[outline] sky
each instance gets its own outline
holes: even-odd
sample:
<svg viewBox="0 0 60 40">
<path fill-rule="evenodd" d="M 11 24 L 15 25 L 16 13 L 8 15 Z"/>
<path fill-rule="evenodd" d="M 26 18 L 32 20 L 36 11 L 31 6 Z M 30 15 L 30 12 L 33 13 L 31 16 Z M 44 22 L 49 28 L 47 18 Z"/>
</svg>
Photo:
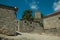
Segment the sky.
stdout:
<svg viewBox="0 0 60 40">
<path fill-rule="evenodd" d="M 21 19 L 22 15 L 24 10 L 31 9 L 33 11 L 39 10 L 44 16 L 48 16 L 47 15 L 52 13 L 56 11 L 59 11 L 60 9 L 60 0 L 0 0 L 0 4 L 2 4 L 10 6 L 17 7 L 18 9 L 16 18 L 17 20 Z"/>
</svg>

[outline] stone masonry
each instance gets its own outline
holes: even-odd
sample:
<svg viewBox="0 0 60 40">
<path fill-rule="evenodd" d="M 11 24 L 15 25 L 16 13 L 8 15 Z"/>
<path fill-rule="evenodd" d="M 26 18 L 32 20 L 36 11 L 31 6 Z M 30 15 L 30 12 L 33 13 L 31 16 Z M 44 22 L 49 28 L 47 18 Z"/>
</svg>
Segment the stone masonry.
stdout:
<svg viewBox="0 0 60 40">
<path fill-rule="evenodd" d="M 60 10 L 59 12 L 55 12 L 47 16 L 43 19 L 43 23 L 45 31 L 46 32 L 51 33 L 52 31 L 53 34 L 58 33 L 60 33 Z"/>
<path fill-rule="evenodd" d="M 42 14 L 37 11 L 35 14 L 34 20 L 33 21 L 21 20 L 20 21 L 20 31 L 23 32 L 33 32 L 40 33 L 45 32 L 52 33 L 50 32 L 55 33 L 59 32 L 60 34 L 60 12 L 56 12 L 44 17 L 43 17 L 40 15 Z M 41 22 L 43 25 L 44 26 L 41 26 Z"/>
<path fill-rule="evenodd" d="M 44 24 L 44 29 L 49 29 L 53 28 L 60 29 L 60 12 L 57 12 L 43 19 L 44 21 L 43 20 Z"/>
<path fill-rule="evenodd" d="M 25 32 L 32 33 L 30 32 L 39 33 L 41 32 L 43 28 L 41 26 L 39 22 L 33 21 L 32 22 L 24 20 L 20 20 L 20 32 Z"/>
<path fill-rule="evenodd" d="M 26 32 L 31 33 L 31 32 L 35 33 L 39 33 L 43 32 L 43 28 L 40 24 L 42 20 L 40 19 L 42 19 L 41 15 L 42 14 L 38 11 L 35 12 L 34 20 L 33 21 L 29 21 L 21 19 L 19 22 L 20 24 L 20 32 Z M 37 14 L 37 15 L 36 16 L 36 14 Z"/>
<path fill-rule="evenodd" d="M 13 7 L 2 5 L 0 3 L 0 34 L 12 35 L 16 35 L 16 25 L 17 27 L 16 22 L 17 24 L 16 17 L 16 11 L 18 10 Z"/>
</svg>

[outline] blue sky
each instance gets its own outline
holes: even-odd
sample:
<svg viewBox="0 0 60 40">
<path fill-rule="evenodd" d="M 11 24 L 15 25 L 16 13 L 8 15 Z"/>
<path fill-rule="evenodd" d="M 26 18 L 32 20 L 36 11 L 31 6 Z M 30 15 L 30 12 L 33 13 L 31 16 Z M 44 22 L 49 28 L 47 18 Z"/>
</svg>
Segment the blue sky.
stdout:
<svg viewBox="0 0 60 40">
<path fill-rule="evenodd" d="M 15 8 L 15 5 L 18 9 L 16 18 L 19 19 L 22 17 L 23 11 L 27 9 L 31 9 L 33 11 L 37 10 L 41 11 L 44 16 L 45 16 L 51 13 L 57 11 L 55 10 L 60 10 L 60 0 L 0 0 L 0 4 L 4 4 L 10 6 L 14 6 Z"/>
</svg>

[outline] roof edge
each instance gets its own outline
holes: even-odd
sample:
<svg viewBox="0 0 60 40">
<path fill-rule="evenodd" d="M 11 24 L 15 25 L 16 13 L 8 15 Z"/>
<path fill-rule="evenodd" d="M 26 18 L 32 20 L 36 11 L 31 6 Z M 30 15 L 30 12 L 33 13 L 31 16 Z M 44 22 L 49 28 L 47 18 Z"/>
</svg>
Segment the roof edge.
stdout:
<svg viewBox="0 0 60 40">
<path fill-rule="evenodd" d="M 19 9 L 16 7 L 10 6 L 2 4 L 0 4 L 0 8 L 4 8 L 17 11 Z"/>
<path fill-rule="evenodd" d="M 54 12 L 48 15 L 43 17 L 44 18 L 52 17 L 52 16 L 60 14 L 60 11 L 56 11 L 58 12 Z"/>
</svg>

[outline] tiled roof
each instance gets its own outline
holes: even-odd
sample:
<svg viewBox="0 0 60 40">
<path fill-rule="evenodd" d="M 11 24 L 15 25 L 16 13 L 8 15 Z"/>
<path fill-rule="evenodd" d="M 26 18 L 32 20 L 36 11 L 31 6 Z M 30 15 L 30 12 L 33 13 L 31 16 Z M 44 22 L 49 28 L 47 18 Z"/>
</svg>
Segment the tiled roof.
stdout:
<svg viewBox="0 0 60 40">
<path fill-rule="evenodd" d="M 56 15 L 60 14 L 60 11 L 56 12 L 55 12 L 44 17 L 44 18 L 51 17 L 55 15 Z"/>
</svg>

